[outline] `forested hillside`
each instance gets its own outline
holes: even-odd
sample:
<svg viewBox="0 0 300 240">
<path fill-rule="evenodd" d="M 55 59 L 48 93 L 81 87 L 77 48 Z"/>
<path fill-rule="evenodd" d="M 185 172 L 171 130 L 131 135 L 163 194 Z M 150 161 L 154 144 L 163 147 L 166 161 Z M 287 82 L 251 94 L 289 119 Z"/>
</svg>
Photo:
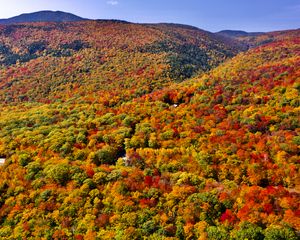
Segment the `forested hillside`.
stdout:
<svg viewBox="0 0 300 240">
<path fill-rule="evenodd" d="M 9 25 L 1 27 L 0 110 L 0 158 L 6 158 L 5 166 L 0 166 L 0 238 L 7 239 L 237 239 L 298 240 L 300 231 L 299 138 L 300 104 L 300 30 L 266 34 L 269 40 L 254 47 L 246 52 L 244 44 L 184 25 L 141 25 L 115 21 L 91 21 L 77 23 Z"/>
<path fill-rule="evenodd" d="M 242 45 L 237 44 L 233 41 L 221 39 L 210 33 L 199 29 L 181 25 L 162 24 L 158 25 L 142 25 L 116 21 L 91 21 L 89 22 L 63 23 L 44 23 L 9 25 L 0 27 L 0 62 L 3 66 L 0 70 L 1 77 L 0 94 L 0 100 L 7 103 L 14 102 L 34 101 L 43 102 L 65 101 L 75 96 L 77 100 L 81 96 L 89 96 L 89 101 L 101 102 L 110 100 L 109 105 L 117 103 L 120 99 L 130 99 L 170 85 L 170 83 L 184 80 L 200 72 L 205 72 L 216 66 L 225 60 L 235 55 L 242 49 Z"/>
</svg>

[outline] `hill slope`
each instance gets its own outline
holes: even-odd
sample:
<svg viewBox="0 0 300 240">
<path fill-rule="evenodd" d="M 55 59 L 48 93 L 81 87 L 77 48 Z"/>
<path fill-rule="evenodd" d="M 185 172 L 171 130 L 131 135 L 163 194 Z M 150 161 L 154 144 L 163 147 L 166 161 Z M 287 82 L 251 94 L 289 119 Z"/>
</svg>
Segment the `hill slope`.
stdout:
<svg viewBox="0 0 300 240">
<path fill-rule="evenodd" d="M 77 16 L 73 14 L 60 11 L 40 11 L 38 12 L 21 14 L 21 15 L 6 19 L 0 19 L 0 24 L 13 24 L 17 23 L 34 22 L 69 22 L 82 21 L 87 19 L 85 19 Z"/>
<path fill-rule="evenodd" d="M 84 96 L 90 96 L 96 101 L 100 101 L 93 96 L 114 92 L 116 97 L 129 98 L 151 92 L 166 86 L 173 82 L 183 81 L 200 72 L 208 71 L 239 52 L 242 48 L 232 40 L 224 40 L 211 33 L 195 28 L 166 24 L 149 25 L 135 24 L 123 22 L 98 20 L 73 23 L 43 23 L 10 25 L 0 27 L 0 63 L 2 63 L 1 75 L 0 100 L 5 102 L 22 101 L 49 101 L 69 99 L 72 94 Z"/>
<path fill-rule="evenodd" d="M 0 105 L 0 158 L 6 158 L 6 164 L 0 168 L 0 238 L 96 239 L 202 239 L 297 239 L 300 230 L 299 221 L 299 151 L 300 31 L 290 31 L 274 34 L 271 42 L 238 55 L 208 72 L 195 75 L 193 79 L 177 83 L 169 76 L 170 80 L 162 90 L 163 83 L 153 90 L 136 96 L 134 90 L 129 100 L 121 94 L 138 84 L 144 76 L 140 70 L 137 78 L 134 74 L 137 64 L 150 64 L 154 71 L 154 76 L 168 64 L 164 58 L 170 54 L 182 55 L 175 44 L 196 43 L 203 47 L 215 46 L 214 56 L 220 56 L 218 45 L 200 40 L 211 34 L 168 25 L 144 27 L 130 24 L 125 26 L 134 30 L 131 36 L 124 28 L 111 22 L 97 22 L 89 26 L 99 28 L 99 24 L 114 37 L 112 46 L 105 37 L 97 37 L 95 41 L 83 37 L 90 47 L 75 51 L 71 49 L 71 55 L 57 58 L 47 53 L 36 53 L 37 57 L 28 62 L 2 66 L 1 74 L 11 86 L 1 86 L 1 96 L 11 96 L 9 103 Z M 52 97 L 61 94 L 60 98 L 49 105 L 35 101 L 40 99 L 17 85 L 19 81 L 37 89 L 52 78 L 54 87 L 38 96 Z M 105 75 L 108 68 L 118 87 L 99 90 L 95 86 L 103 87 L 98 83 L 86 91 L 89 85 L 84 85 L 85 79 L 90 84 L 93 77 Z M 95 52 L 98 48 L 110 53 L 101 60 L 111 62 L 90 76 L 82 74 L 83 66 L 94 70 Z M 70 79 L 74 79 L 80 88 L 71 88 L 70 94 L 79 92 L 87 94 L 77 96 L 71 101 L 64 94 Z M 13 100 L 25 93 L 33 98 L 17 102 Z M 155 42 L 163 36 L 170 36 L 168 44 Z M 157 74 L 157 79 L 150 75 L 149 84 L 160 80 L 164 75 Z M 128 72 L 128 78 L 136 80 L 128 87 L 131 82 L 120 77 Z M 47 45 L 48 50 L 56 45 L 54 40 Z M 78 29 L 78 25 L 70 24 L 67 28 Z M 58 84 L 56 76 L 60 76 L 62 84 Z M 42 34 L 36 34 L 34 38 L 41 38 Z M 115 98 L 115 104 L 108 104 Z M 108 80 L 105 86 L 111 86 Z"/>
</svg>

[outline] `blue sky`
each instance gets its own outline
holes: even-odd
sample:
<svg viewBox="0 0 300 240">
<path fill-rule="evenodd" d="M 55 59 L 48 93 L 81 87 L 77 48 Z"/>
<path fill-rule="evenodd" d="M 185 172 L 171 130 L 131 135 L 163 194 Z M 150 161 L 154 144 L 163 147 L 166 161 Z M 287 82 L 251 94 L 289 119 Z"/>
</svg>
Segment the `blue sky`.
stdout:
<svg viewBox="0 0 300 240">
<path fill-rule="evenodd" d="M 60 10 L 70 12 L 78 15 L 84 17 L 96 19 L 120 19 L 135 22 L 145 23 L 170 22 L 188 24 L 210 31 L 217 31 L 225 29 L 230 29 L 252 31 L 271 31 L 275 30 L 300 28 L 300 0 L 0 0 L 0 18 L 8 18 L 26 12 L 32 12 L 42 10 Z"/>
</svg>

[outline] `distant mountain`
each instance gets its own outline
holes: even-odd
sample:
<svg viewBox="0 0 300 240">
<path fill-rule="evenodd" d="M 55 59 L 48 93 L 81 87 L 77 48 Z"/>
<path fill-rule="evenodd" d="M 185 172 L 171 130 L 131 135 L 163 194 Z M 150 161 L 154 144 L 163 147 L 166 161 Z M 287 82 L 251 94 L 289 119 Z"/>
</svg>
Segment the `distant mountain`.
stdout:
<svg viewBox="0 0 300 240">
<path fill-rule="evenodd" d="M 0 24 L 10 24 L 26 22 L 67 22 L 80 21 L 87 20 L 73 14 L 60 11 L 40 11 L 38 12 L 21 14 L 21 15 L 6 19 L 0 19 Z"/>
<path fill-rule="evenodd" d="M 216 33 L 216 34 L 225 36 L 230 37 L 236 38 L 237 37 L 245 37 L 256 36 L 264 34 L 263 32 L 248 32 L 237 30 L 224 30 L 222 31 Z"/>
<path fill-rule="evenodd" d="M 229 39 L 229 40 L 238 42 L 247 49 L 247 48 L 251 48 L 267 44 L 281 39 L 282 38 L 286 38 L 286 36 L 292 37 L 293 38 L 299 34 L 299 28 L 294 30 L 277 31 L 271 32 L 248 32 L 236 30 L 225 30 L 215 33 L 214 35 L 224 39 L 222 40 L 225 41 Z"/>
</svg>

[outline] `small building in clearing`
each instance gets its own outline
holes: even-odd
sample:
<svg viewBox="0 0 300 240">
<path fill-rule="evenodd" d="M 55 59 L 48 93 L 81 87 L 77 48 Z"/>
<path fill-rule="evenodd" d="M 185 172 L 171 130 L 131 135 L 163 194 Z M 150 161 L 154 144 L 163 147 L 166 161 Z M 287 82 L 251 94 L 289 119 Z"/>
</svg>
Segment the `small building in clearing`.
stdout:
<svg viewBox="0 0 300 240">
<path fill-rule="evenodd" d="M 6 160 L 5 158 L 0 158 L 0 166 L 4 165 Z"/>
</svg>

